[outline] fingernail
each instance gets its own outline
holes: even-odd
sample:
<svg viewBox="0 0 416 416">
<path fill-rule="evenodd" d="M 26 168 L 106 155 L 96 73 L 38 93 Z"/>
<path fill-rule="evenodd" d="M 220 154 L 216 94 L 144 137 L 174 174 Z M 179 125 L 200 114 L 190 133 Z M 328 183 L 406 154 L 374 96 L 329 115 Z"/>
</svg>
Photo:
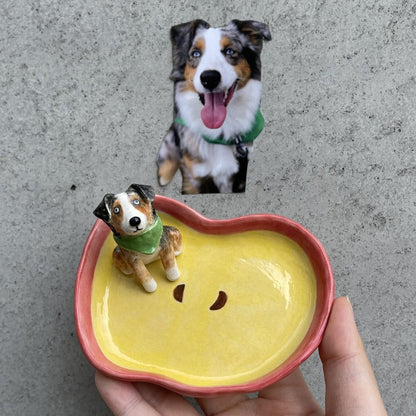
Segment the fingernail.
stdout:
<svg viewBox="0 0 416 416">
<path fill-rule="evenodd" d="M 351 303 L 350 299 L 348 295 L 345 295 L 345 297 L 350 304 L 351 304 Z"/>
<path fill-rule="evenodd" d="M 351 308 L 352 309 L 353 309 L 351 301 L 348 295 L 345 296 L 345 297 L 348 303 Z"/>
</svg>

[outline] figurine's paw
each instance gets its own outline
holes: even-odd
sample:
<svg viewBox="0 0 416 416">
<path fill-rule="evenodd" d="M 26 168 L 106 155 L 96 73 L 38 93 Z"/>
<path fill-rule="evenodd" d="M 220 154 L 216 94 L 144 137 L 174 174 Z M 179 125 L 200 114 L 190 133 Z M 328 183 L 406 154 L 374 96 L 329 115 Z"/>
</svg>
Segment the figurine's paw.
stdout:
<svg viewBox="0 0 416 416">
<path fill-rule="evenodd" d="M 153 278 L 149 280 L 142 283 L 144 289 L 149 293 L 154 292 L 157 288 L 157 284 L 156 282 Z"/>
<path fill-rule="evenodd" d="M 166 270 L 166 276 L 169 281 L 176 281 L 180 277 L 180 273 L 178 268 L 177 267 L 173 267 L 171 268 Z"/>
</svg>

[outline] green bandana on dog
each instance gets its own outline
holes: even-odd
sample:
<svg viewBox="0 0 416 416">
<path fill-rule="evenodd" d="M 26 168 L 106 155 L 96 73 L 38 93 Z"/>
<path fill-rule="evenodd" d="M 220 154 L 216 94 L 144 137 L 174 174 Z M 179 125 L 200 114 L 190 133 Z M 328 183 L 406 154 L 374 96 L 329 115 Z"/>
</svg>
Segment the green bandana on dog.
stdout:
<svg viewBox="0 0 416 416">
<path fill-rule="evenodd" d="M 144 231 L 138 235 L 119 237 L 113 236 L 116 243 L 121 247 L 130 250 L 139 252 L 145 254 L 153 254 L 156 250 L 159 245 L 160 240 L 163 230 L 163 225 L 159 217 L 156 217 L 154 223 Z"/>
</svg>

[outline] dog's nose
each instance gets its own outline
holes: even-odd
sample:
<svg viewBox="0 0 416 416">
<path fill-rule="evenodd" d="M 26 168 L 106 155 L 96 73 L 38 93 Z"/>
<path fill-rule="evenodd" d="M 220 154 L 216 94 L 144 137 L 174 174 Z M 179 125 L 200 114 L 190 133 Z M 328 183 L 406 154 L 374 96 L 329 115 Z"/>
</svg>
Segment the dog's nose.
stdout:
<svg viewBox="0 0 416 416">
<path fill-rule="evenodd" d="M 140 218 L 136 216 L 137 217 L 133 217 L 129 220 L 129 224 L 134 227 L 138 226 L 141 222 Z"/>
<path fill-rule="evenodd" d="M 217 87 L 221 80 L 221 75 L 218 71 L 214 70 L 206 70 L 201 73 L 200 78 L 201 82 L 203 86 L 211 91 Z"/>
</svg>

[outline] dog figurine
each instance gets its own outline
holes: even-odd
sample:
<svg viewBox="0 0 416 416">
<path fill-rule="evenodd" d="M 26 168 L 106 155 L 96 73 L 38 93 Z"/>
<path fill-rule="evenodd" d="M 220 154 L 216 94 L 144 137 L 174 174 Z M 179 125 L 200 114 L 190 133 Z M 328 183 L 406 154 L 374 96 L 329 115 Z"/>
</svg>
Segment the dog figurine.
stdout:
<svg viewBox="0 0 416 416">
<path fill-rule="evenodd" d="M 94 211 L 94 215 L 105 222 L 111 229 L 117 245 L 113 252 L 113 261 L 117 268 L 123 273 L 127 275 L 133 274 L 134 276 L 147 292 L 154 292 L 157 288 L 157 284 L 145 265 L 160 258 L 168 280 L 173 281 L 177 280 L 180 275 L 175 257 L 182 252 L 182 238 L 178 229 L 170 226 L 163 226 L 152 204 L 156 193 L 151 186 L 132 184 L 125 192 L 117 194 L 106 194 L 101 202 Z"/>
<path fill-rule="evenodd" d="M 170 182 L 179 168 L 182 175 L 182 190 L 183 194 L 200 193 L 220 193 L 245 192 L 245 187 L 248 160 L 254 139 L 260 134 L 265 122 L 259 110 L 261 96 L 261 66 L 260 55 L 264 40 L 271 40 L 271 35 L 267 25 L 261 22 L 233 20 L 225 27 L 213 28 L 202 19 L 171 27 L 171 34 L 173 67 L 170 77 L 174 82 L 174 121 L 160 148 L 157 160 L 159 182 L 163 187 Z"/>
</svg>

